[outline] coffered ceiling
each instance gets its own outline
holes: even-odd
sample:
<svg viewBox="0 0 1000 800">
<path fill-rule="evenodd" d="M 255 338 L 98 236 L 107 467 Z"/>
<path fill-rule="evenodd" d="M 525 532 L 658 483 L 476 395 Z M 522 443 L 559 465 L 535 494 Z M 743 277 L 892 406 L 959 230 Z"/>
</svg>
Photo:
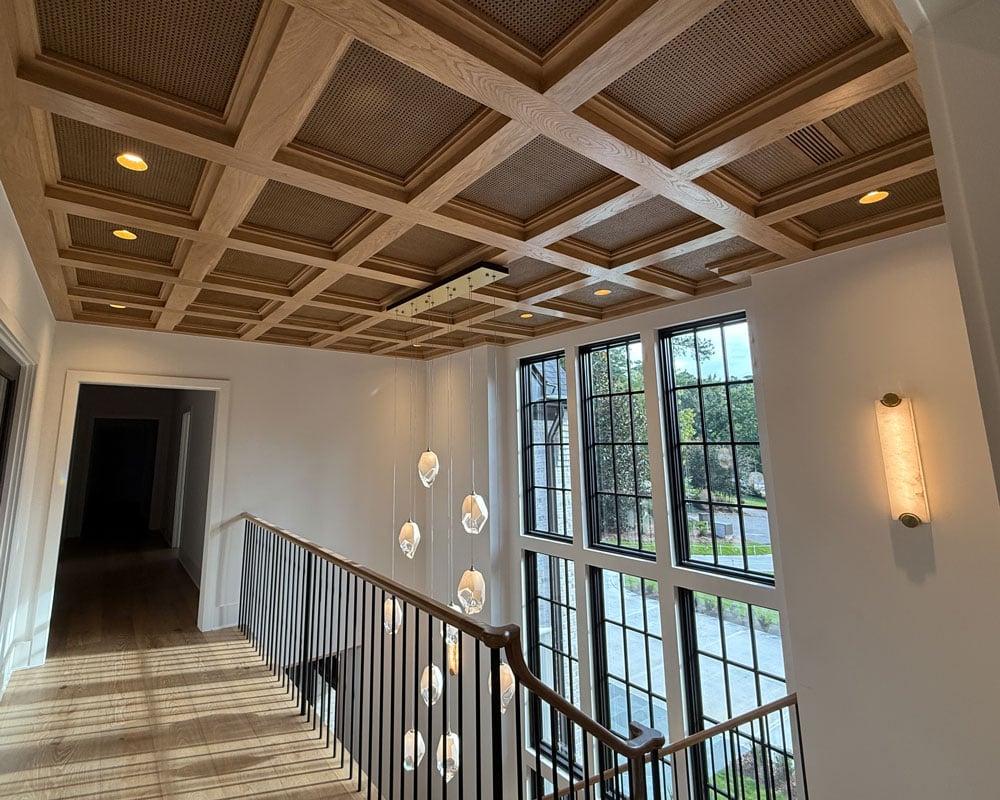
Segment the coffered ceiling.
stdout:
<svg viewBox="0 0 1000 800">
<path fill-rule="evenodd" d="M 0 0 L 5 35 L 0 72 L 0 175 L 57 319 L 357 352 L 428 358 L 487 341 L 505 344 L 734 288 L 753 273 L 943 221 L 943 212 L 911 44 L 890 0 L 108 0 Z M 393 304 L 483 260 L 507 267 L 510 276 L 408 320 L 392 310 Z M 136 173 L 115 163 L 121 153 L 141 155 L 149 169 Z M 889 191 L 884 202 L 862 205 L 858 198 L 873 189 Z"/>
</svg>

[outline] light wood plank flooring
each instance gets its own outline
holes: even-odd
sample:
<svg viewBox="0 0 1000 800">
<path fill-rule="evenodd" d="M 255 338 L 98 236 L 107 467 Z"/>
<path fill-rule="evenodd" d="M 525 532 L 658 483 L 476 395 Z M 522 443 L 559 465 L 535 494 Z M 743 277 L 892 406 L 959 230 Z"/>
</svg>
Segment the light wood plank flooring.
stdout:
<svg viewBox="0 0 1000 800">
<path fill-rule="evenodd" d="M 42 668 L 15 673 L 0 707 L 0 798 L 87 798 L 140 800 L 144 798 L 337 798 L 352 795 L 353 786 L 288 698 L 235 629 L 201 634 L 195 626 L 197 592 L 177 561 L 175 550 L 151 549 L 93 553 L 78 548 L 61 559 L 48 663 Z"/>
</svg>

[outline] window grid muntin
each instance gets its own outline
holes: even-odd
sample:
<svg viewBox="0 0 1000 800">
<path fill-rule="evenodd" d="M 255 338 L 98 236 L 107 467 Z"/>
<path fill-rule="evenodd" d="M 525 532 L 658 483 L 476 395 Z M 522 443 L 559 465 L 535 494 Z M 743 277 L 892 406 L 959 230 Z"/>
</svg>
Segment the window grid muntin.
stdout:
<svg viewBox="0 0 1000 800">
<path fill-rule="evenodd" d="M 755 440 L 737 439 L 733 416 L 732 386 L 755 386 L 754 377 L 730 379 L 730 363 L 725 334 L 725 327 L 747 322 L 746 313 L 739 312 L 727 315 L 671 327 L 660 331 L 660 353 L 665 395 L 664 409 L 668 436 L 668 474 L 678 556 L 678 560 L 682 565 L 706 571 L 737 576 L 763 583 L 774 584 L 773 557 L 770 573 L 750 568 L 745 514 L 747 510 L 767 513 L 766 497 L 761 505 L 744 503 L 737 447 L 745 446 L 756 447 L 761 461 L 759 426 Z M 717 536 L 711 535 L 712 563 L 693 558 L 690 551 L 689 506 L 707 506 L 709 531 L 716 531 L 716 509 L 728 509 L 735 518 L 739 528 L 743 568 L 720 564 Z M 724 502 L 713 499 L 710 459 L 711 447 L 728 446 L 731 455 L 735 502 Z M 702 380 L 702 364 L 697 355 L 697 332 L 718 329 L 722 352 L 720 356 L 724 380 Z M 704 399 L 705 388 L 725 388 L 726 418 L 729 429 L 729 440 L 709 440 Z M 701 442 L 685 442 L 681 440 L 677 393 L 686 390 L 697 390 Z M 684 449 L 697 447 L 702 454 L 708 498 L 704 500 L 694 500 L 687 497 L 684 475 L 683 456 Z M 695 351 L 696 383 L 677 385 L 674 370 L 674 340 L 688 334 L 694 337 Z M 759 423 L 754 407 L 754 422 Z"/>
<path fill-rule="evenodd" d="M 656 558 L 652 516 L 651 464 L 649 460 L 648 419 L 644 441 L 636 438 L 636 398 L 642 403 L 644 416 L 649 414 L 645 404 L 645 378 L 643 374 L 641 340 L 637 334 L 588 346 L 579 350 L 580 384 L 582 391 L 583 435 L 589 542 L 590 547 L 651 559 Z M 622 545 L 621 507 L 619 498 L 631 500 L 635 513 L 636 545 Z M 627 367 L 627 391 L 614 391 L 610 355 L 615 348 L 624 348 Z M 614 523 L 616 542 L 601 541 L 601 498 L 613 498 L 615 512 Z M 631 451 L 633 492 L 619 491 L 620 481 L 616 450 L 620 446 Z M 612 400 L 616 397 L 628 397 L 629 423 L 628 437 L 619 441 L 616 430 Z M 614 492 L 599 488 L 598 448 L 610 448 Z M 607 402 L 610 442 L 596 442 L 595 401 Z M 592 364 L 593 354 L 603 352 L 607 369 L 608 391 L 596 392 Z M 640 493 L 638 448 L 645 448 L 650 483 L 650 493 Z M 634 346 L 639 346 L 639 365 L 634 369 L 629 350 Z M 643 500 L 648 506 L 648 530 L 645 536 L 643 530 Z M 642 377 L 633 377 L 636 371 Z"/>
<path fill-rule="evenodd" d="M 520 360 L 521 384 L 522 472 L 524 534 L 560 540 L 573 539 L 572 498 L 568 428 L 568 392 L 564 352 L 556 352 Z M 543 412 L 543 425 L 548 421 L 547 407 L 556 406 L 559 412 L 558 443 L 545 441 L 535 442 L 534 411 L 540 407 Z M 555 362 L 556 382 L 556 397 L 550 397 L 544 387 L 541 399 L 532 399 L 530 369 L 541 367 L 544 382 L 545 364 Z M 550 515 L 550 524 L 553 517 L 557 528 L 561 519 L 564 531 L 542 530 L 537 524 L 536 494 L 544 492 Z M 544 485 L 536 483 L 534 455 L 536 448 L 544 448 L 546 463 L 546 479 Z M 549 458 L 550 448 L 560 453 L 558 466 Z"/>
<path fill-rule="evenodd" d="M 580 684 L 579 655 L 577 647 L 576 570 L 573 560 L 547 554 L 524 550 L 524 561 L 528 640 L 528 661 L 533 673 L 541 679 L 543 658 L 548 658 L 552 671 L 552 689 L 576 706 L 580 706 L 580 693 L 584 690 Z M 528 743 L 551 759 L 553 755 L 550 714 L 542 710 L 542 703 L 533 696 L 529 696 L 529 732 Z M 555 760 L 563 768 L 570 767 L 575 773 L 582 768 L 582 737 L 576 736 L 565 718 L 559 718 L 558 724 Z M 540 599 L 548 602 L 551 645 L 541 644 L 542 612 Z M 543 568 L 548 574 L 548 593 L 543 595 L 538 578 Z M 557 581 L 560 588 L 559 597 L 551 590 Z M 549 736 L 543 735 L 548 723 Z"/>
</svg>

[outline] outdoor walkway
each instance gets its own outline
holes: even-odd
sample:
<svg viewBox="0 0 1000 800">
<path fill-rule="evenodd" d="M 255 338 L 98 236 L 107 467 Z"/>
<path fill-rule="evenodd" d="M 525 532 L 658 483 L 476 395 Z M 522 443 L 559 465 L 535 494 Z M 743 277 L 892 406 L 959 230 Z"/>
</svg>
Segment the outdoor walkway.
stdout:
<svg viewBox="0 0 1000 800">
<path fill-rule="evenodd" d="M 117 798 L 198 798 L 204 800 L 267 797 L 297 799 L 342 797 L 351 793 L 351 785 L 287 697 L 236 630 L 201 634 L 194 625 L 198 594 L 171 551 L 161 548 L 95 555 L 80 551 L 61 561 L 48 663 L 43 668 L 15 673 L 0 707 L 0 796 L 6 799 Z"/>
</svg>

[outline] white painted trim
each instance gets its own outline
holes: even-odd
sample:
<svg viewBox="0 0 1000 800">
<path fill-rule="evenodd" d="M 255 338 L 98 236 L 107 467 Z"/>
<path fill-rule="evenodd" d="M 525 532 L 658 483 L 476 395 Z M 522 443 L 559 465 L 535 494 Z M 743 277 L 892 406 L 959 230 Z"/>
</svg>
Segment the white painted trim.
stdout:
<svg viewBox="0 0 1000 800">
<path fill-rule="evenodd" d="M 39 582 L 38 603 L 35 612 L 35 638 L 32 643 L 32 666 L 43 663 L 47 647 L 57 565 L 67 490 L 67 483 L 80 385 L 124 386 L 166 389 L 215 391 L 216 398 L 209 486 L 209 501 L 206 516 L 205 539 L 199 598 L 198 625 L 201 630 L 222 628 L 224 615 L 221 600 L 221 587 L 224 483 L 228 435 L 230 384 L 228 380 L 220 380 L 109 372 L 67 370 L 57 437 L 57 446 Z"/>
<path fill-rule="evenodd" d="M 171 548 L 179 549 L 182 537 L 183 523 L 183 514 L 189 453 L 190 437 L 191 411 L 187 410 L 182 414 L 181 421 L 175 489 L 174 507 L 172 519 L 172 525 Z M 196 586 L 199 580 L 195 580 Z"/>
</svg>

